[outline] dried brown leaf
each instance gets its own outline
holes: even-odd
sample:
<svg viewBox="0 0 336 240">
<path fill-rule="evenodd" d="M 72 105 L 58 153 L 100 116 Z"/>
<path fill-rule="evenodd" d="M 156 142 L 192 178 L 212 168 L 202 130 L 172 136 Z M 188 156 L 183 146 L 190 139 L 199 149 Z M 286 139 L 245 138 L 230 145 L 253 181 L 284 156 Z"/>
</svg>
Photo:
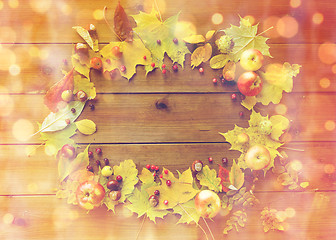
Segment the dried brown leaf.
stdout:
<svg viewBox="0 0 336 240">
<path fill-rule="evenodd" d="M 116 34 L 120 37 L 122 41 L 130 42 L 133 41 L 133 36 L 132 27 L 127 15 L 124 9 L 120 4 L 120 2 L 119 2 L 115 10 L 114 17 L 114 29 Z"/>
</svg>

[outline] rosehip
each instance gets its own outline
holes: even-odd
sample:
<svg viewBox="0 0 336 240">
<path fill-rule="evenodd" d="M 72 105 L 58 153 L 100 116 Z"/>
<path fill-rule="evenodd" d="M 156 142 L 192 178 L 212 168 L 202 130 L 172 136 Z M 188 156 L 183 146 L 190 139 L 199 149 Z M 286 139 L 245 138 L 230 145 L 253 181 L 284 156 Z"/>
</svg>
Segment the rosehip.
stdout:
<svg viewBox="0 0 336 240">
<path fill-rule="evenodd" d="M 162 72 L 162 74 L 166 74 L 166 69 L 163 69 Z"/>
<path fill-rule="evenodd" d="M 155 63 L 151 63 L 151 67 L 155 68 L 153 67 L 155 67 Z"/>
<path fill-rule="evenodd" d="M 91 158 L 93 157 L 93 152 L 92 151 L 88 151 L 88 157 Z"/>
<path fill-rule="evenodd" d="M 144 58 L 142 59 L 146 60 L 147 59 L 146 55 L 142 57 Z"/>
<path fill-rule="evenodd" d="M 211 157 L 209 157 L 208 160 L 211 164 L 213 162 L 213 158 Z"/>
<path fill-rule="evenodd" d="M 202 73 L 204 72 L 204 70 L 201 66 L 201 68 L 199 68 L 199 72 Z"/>
<path fill-rule="evenodd" d="M 163 204 L 164 202 L 164 205 L 168 205 L 168 200 L 164 200 Z"/>
<path fill-rule="evenodd" d="M 123 179 L 121 175 L 117 175 L 119 176 L 116 176 L 116 180 L 119 182 L 121 182 Z"/>
<path fill-rule="evenodd" d="M 166 66 L 165 64 L 162 64 L 162 65 L 163 70 Z"/>
<path fill-rule="evenodd" d="M 166 183 L 166 184 L 168 187 L 171 186 L 172 182 L 171 184 L 171 180 L 167 180 Z"/>
<path fill-rule="evenodd" d="M 176 71 L 174 72 L 178 71 L 178 67 L 175 63 L 172 67 L 173 71 Z"/>
<path fill-rule="evenodd" d="M 213 78 L 212 82 L 215 84 L 217 84 L 217 79 L 215 78 Z"/>
<path fill-rule="evenodd" d="M 166 168 L 164 171 L 165 174 L 168 174 L 168 170 Z"/>
<path fill-rule="evenodd" d="M 178 43 L 178 39 L 176 38 L 174 38 L 173 41 L 176 45 Z"/>
<path fill-rule="evenodd" d="M 232 100 L 236 100 L 237 99 L 237 95 L 236 94 L 232 94 L 231 97 Z"/>
<path fill-rule="evenodd" d="M 120 58 L 122 56 L 122 52 L 120 50 L 119 46 L 115 46 L 111 48 L 113 49 L 111 50 L 113 55 L 117 57 L 118 58 Z"/>
<path fill-rule="evenodd" d="M 151 167 L 149 164 L 148 165 L 147 163 L 146 167 L 149 171 Z"/>
<path fill-rule="evenodd" d="M 89 165 L 87 166 L 87 170 L 93 172 L 93 167 Z"/>
<path fill-rule="evenodd" d="M 161 45 L 159 44 L 161 44 L 161 40 L 159 38 L 157 41 L 157 44 Z"/>
<path fill-rule="evenodd" d="M 121 67 L 120 65 L 120 70 L 121 72 L 125 72 L 126 70 L 126 68 L 123 64 Z"/>
<path fill-rule="evenodd" d="M 102 61 L 101 59 L 97 57 L 92 57 L 94 58 L 91 58 L 90 62 L 90 66 L 95 69 L 100 70 L 102 69 Z"/>
<path fill-rule="evenodd" d="M 160 195 L 160 191 L 159 190 L 155 190 L 154 193 L 154 195 Z"/>
<path fill-rule="evenodd" d="M 106 158 L 104 158 L 104 161 L 105 165 L 109 165 L 109 160 Z"/>
<path fill-rule="evenodd" d="M 101 154 L 102 153 L 102 149 L 100 148 L 96 148 L 96 152 L 97 154 Z"/>
<path fill-rule="evenodd" d="M 99 160 L 96 160 L 96 165 L 98 166 L 102 165 L 101 164 Z"/>
</svg>

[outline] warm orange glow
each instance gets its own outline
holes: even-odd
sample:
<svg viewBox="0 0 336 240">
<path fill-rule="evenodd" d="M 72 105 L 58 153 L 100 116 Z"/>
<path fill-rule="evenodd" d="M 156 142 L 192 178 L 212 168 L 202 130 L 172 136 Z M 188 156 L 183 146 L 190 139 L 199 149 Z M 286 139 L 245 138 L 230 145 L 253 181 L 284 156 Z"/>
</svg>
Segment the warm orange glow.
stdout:
<svg viewBox="0 0 336 240">
<path fill-rule="evenodd" d="M 332 64 L 336 62 L 336 44 L 328 42 L 327 42 L 320 45 L 318 50 L 318 54 L 320 61 L 326 64 Z"/>
<path fill-rule="evenodd" d="M 334 64 L 331 69 L 334 74 L 336 74 L 336 64 Z"/>
<path fill-rule="evenodd" d="M 158 8 L 161 14 L 164 14 L 166 11 L 166 1 L 164 0 L 154 0 L 156 1 L 150 0 L 144 0 L 144 11 L 147 12 L 151 12 L 153 8 L 158 11 Z"/>
<path fill-rule="evenodd" d="M 186 29 L 188 29 L 188 33 L 191 35 L 196 34 L 196 28 L 194 24 L 190 22 L 186 21 L 179 21 L 176 26 L 174 34 L 178 39 L 182 39 L 186 34 Z"/>
<path fill-rule="evenodd" d="M 248 19 L 252 26 L 255 22 L 255 18 L 253 16 L 249 15 L 248 15 L 244 17 L 244 19 Z"/>
<path fill-rule="evenodd" d="M 103 10 L 101 9 L 97 9 L 93 11 L 93 18 L 96 20 L 102 20 L 104 19 Z"/>
<path fill-rule="evenodd" d="M 3 223 L 7 225 L 8 225 L 12 224 L 14 220 L 14 216 L 10 213 L 6 213 L 3 217 Z"/>
<path fill-rule="evenodd" d="M 10 75 L 15 76 L 19 75 L 21 71 L 21 69 L 19 65 L 15 64 L 14 64 L 9 67 L 9 71 Z"/>
<path fill-rule="evenodd" d="M 279 34 L 283 37 L 287 38 L 291 38 L 295 36 L 298 32 L 299 25 L 296 19 L 290 16 L 285 16 L 281 18 L 280 18 L 278 22 L 277 23 L 276 28 Z"/>
<path fill-rule="evenodd" d="M 278 104 L 277 106 L 276 104 L 275 110 L 277 114 L 281 115 L 285 115 L 287 113 L 287 109 L 288 109 L 286 105 L 282 104 Z"/>
<path fill-rule="evenodd" d="M 25 119 L 19 119 L 13 124 L 12 131 L 13 136 L 19 141 L 27 141 L 34 132 L 34 128 L 32 123 L 29 120 Z"/>
<path fill-rule="evenodd" d="M 19 5 L 19 1 L 17 0 L 9 0 L 8 3 L 9 7 L 15 9 L 16 7 L 17 9 Z"/>
<path fill-rule="evenodd" d="M 301 4 L 301 0 L 290 0 L 290 6 L 293 8 L 298 8 Z"/>
<path fill-rule="evenodd" d="M 298 172 L 301 170 L 302 170 L 303 165 L 302 164 L 299 160 L 295 160 L 291 162 L 291 165 L 292 169 Z"/>
<path fill-rule="evenodd" d="M 324 167 L 324 172 L 327 174 L 333 174 L 335 171 L 335 166 L 332 164 L 325 164 Z"/>
<path fill-rule="evenodd" d="M 4 6 L 4 5 L 3 1 L 0 1 L 0 10 L 2 10 Z"/>
<path fill-rule="evenodd" d="M 27 190 L 31 193 L 36 193 L 38 190 L 38 185 L 37 184 L 33 182 L 34 183 L 29 183 L 27 187 Z"/>
<path fill-rule="evenodd" d="M 315 13 L 312 18 L 313 23 L 316 24 L 321 24 L 323 22 L 324 18 L 323 14 L 319 13 Z"/>
<path fill-rule="evenodd" d="M 63 3 L 61 7 L 61 9 L 62 13 L 66 15 L 70 15 L 72 13 L 72 9 L 71 6 L 65 3 Z"/>
<path fill-rule="evenodd" d="M 223 15 L 219 13 L 214 13 L 216 14 L 213 14 L 211 19 L 213 24 L 218 25 L 222 23 L 223 21 Z"/>
<path fill-rule="evenodd" d="M 320 79 L 319 83 L 322 88 L 328 88 L 330 85 L 330 80 L 327 78 L 324 78 Z"/>
<path fill-rule="evenodd" d="M 271 16 L 267 18 L 266 18 L 263 23 L 263 31 L 264 31 L 272 27 L 274 27 L 274 28 L 266 32 L 265 33 L 266 36 L 272 38 L 276 38 L 280 36 L 280 35 L 276 29 L 275 30 L 278 21 L 279 21 L 280 18 L 276 16 Z"/>
<path fill-rule="evenodd" d="M 4 27 L 0 27 L 0 32 L 3 33 L 7 33 L 5 34 L 1 34 L 0 37 L 0 42 L 3 43 L 14 43 L 16 41 L 16 37 L 17 37 L 16 33 L 11 27 L 7 26 L 2 26 Z"/>
<path fill-rule="evenodd" d="M 0 113 L 0 117 L 3 117 L 8 116 L 13 112 L 14 106 L 14 102 L 11 96 L 9 95 L 0 95 L 0 109 L 1 109 Z"/>
<path fill-rule="evenodd" d="M 52 2 L 51 0 L 42 0 L 44 1 L 36 0 L 30 0 L 29 2 L 31 7 L 33 10 L 34 11 L 38 13 L 45 13 L 50 9 Z"/>
<path fill-rule="evenodd" d="M 325 129 L 329 131 L 333 131 L 335 128 L 335 122 L 331 120 L 329 120 L 325 122 Z"/>
<path fill-rule="evenodd" d="M 9 67 L 13 64 L 15 64 L 16 58 L 15 54 L 10 49 L 6 48 L 1 48 L 0 46 L 0 70 L 7 71 L 8 71 Z"/>
<path fill-rule="evenodd" d="M 287 217 L 290 218 L 294 217 L 296 214 L 296 213 L 295 209 L 291 208 L 286 208 L 285 211 Z"/>
</svg>

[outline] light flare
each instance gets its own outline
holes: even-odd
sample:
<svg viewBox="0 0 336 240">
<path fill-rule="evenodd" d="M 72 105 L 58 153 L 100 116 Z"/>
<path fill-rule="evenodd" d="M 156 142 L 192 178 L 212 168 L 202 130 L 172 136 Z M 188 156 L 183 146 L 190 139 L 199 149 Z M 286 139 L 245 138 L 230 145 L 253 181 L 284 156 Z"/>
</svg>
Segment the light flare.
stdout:
<svg viewBox="0 0 336 240">
<path fill-rule="evenodd" d="M 276 28 L 280 36 L 287 38 L 291 38 L 295 36 L 298 33 L 299 25 L 297 21 L 294 17 L 289 16 L 285 16 L 281 18 L 280 18 L 277 23 Z"/>
<path fill-rule="evenodd" d="M 334 130 L 336 126 L 335 121 L 331 120 L 329 120 L 325 122 L 325 126 L 324 126 L 327 131 L 333 131 Z"/>
<path fill-rule="evenodd" d="M 330 42 L 326 42 L 322 44 L 321 44 L 318 49 L 318 55 L 321 62 L 329 65 L 334 64 L 336 61 L 336 44 Z"/>
<path fill-rule="evenodd" d="M 219 13 L 216 13 L 212 15 L 211 20 L 213 24 L 218 25 L 222 23 L 224 18 L 223 19 L 223 15 Z"/>
<path fill-rule="evenodd" d="M 23 142 L 28 140 L 34 132 L 34 127 L 32 123 L 29 120 L 25 119 L 19 119 L 13 124 L 12 129 L 12 133 L 15 139 L 16 139 Z"/>
<path fill-rule="evenodd" d="M 322 13 L 316 12 L 318 13 L 314 13 L 312 17 L 312 19 L 313 23 L 318 25 L 322 23 L 324 20 L 324 15 Z"/>
<path fill-rule="evenodd" d="M 327 78 L 324 78 L 320 79 L 319 83 L 322 88 L 326 88 L 330 87 L 330 83 L 331 84 L 329 79 Z"/>
</svg>

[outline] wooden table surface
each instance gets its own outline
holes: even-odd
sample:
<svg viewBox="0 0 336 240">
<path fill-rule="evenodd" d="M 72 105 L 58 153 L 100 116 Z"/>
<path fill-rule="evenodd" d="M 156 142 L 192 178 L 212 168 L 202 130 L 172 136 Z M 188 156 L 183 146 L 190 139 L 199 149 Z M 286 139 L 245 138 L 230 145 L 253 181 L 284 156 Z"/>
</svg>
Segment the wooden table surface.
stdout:
<svg viewBox="0 0 336 240">
<path fill-rule="evenodd" d="M 70 59 L 74 43 L 83 41 L 71 27 L 92 24 L 96 26 L 101 46 L 116 39 L 101 17 L 103 6 L 114 9 L 118 1 L 96 0 L 67 1 L 45 0 L 0 0 L 0 132 L 0 239 L 139 239 L 205 239 L 203 232 L 194 224 L 176 224 L 178 217 L 171 215 L 154 223 L 131 214 L 124 207 L 118 207 L 115 215 L 102 207 L 88 213 L 76 206 L 68 205 L 66 201 L 55 197 L 55 190 L 58 186 L 57 163 L 54 157 L 48 155 L 41 149 L 32 157 L 27 157 L 25 150 L 27 145 L 37 146 L 42 142 L 36 137 L 23 142 L 22 133 L 31 127 L 37 130 L 36 121 L 41 122 L 49 112 L 43 101 L 44 92 L 54 83 L 62 78 L 61 68 L 64 59 Z M 208 30 L 228 28 L 231 24 L 238 25 L 240 16 L 253 16 L 261 31 L 274 24 L 274 29 L 266 33 L 274 61 L 281 63 L 286 61 L 302 65 L 302 70 L 294 80 L 293 93 L 285 93 L 279 108 L 274 105 L 261 106 L 256 110 L 272 115 L 281 112 L 292 121 L 290 132 L 291 140 L 285 147 L 301 150 L 286 150 L 289 159 L 301 161 L 300 179 L 306 179 L 310 184 L 309 188 L 292 191 L 278 183 L 274 174 L 270 172 L 256 184 L 255 193 L 261 204 L 247 210 L 248 220 L 245 228 L 222 235 L 227 218 L 218 216 L 208 223 L 216 239 L 335 239 L 336 229 L 335 155 L 336 87 L 335 81 L 336 67 L 336 34 L 333 28 L 336 24 L 336 2 L 328 0 L 241 0 L 225 1 L 215 0 L 203 1 L 187 0 L 177 1 L 157 0 L 164 20 L 180 11 L 180 20 L 192 23 L 197 33 L 204 35 Z M 98 92 L 93 112 L 87 106 L 79 119 L 89 118 L 97 124 L 97 132 L 90 136 L 76 136 L 74 140 L 84 147 L 91 142 L 91 149 L 102 147 L 104 156 L 115 164 L 126 159 L 133 159 L 139 169 L 149 163 L 174 170 L 186 170 L 196 158 L 205 161 L 210 157 L 214 158 L 213 168 L 226 156 L 231 166 L 233 159 L 239 156 L 237 151 L 229 151 L 230 145 L 217 133 L 232 130 L 235 125 L 246 127 L 250 112 L 240 105 L 240 101 L 231 101 L 231 94 L 239 92 L 236 85 L 213 84 L 212 79 L 221 73 L 211 69 L 208 63 L 204 64 L 204 75 L 190 67 L 190 53 L 186 60 L 185 69 L 174 72 L 169 70 L 164 78 L 159 69 L 145 77 L 144 67 L 137 67 L 138 72 L 130 82 L 120 77 L 112 81 L 96 76 L 91 77 Z M 260 212 L 265 206 L 282 211 L 294 208 L 295 216 L 287 220 L 288 224 L 286 231 L 272 231 L 264 233 L 260 218 Z M 128 15 L 150 10 L 153 2 L 149 0 L 121 0 Z M 214 13 L 222 14 L 223 22 L 217 25 L 211 21 Z M 168 109 L 157 109 L 154 104 L 161 101 L 167 105 Z M 113 19 L 113 10 L 107 12 L 107 18 Z M 172 62 L 166 58 L 167 69 L 171 69 Z M 238 115 L 241 111 L 245 112 L 243 119 Z"/>
</svg>

